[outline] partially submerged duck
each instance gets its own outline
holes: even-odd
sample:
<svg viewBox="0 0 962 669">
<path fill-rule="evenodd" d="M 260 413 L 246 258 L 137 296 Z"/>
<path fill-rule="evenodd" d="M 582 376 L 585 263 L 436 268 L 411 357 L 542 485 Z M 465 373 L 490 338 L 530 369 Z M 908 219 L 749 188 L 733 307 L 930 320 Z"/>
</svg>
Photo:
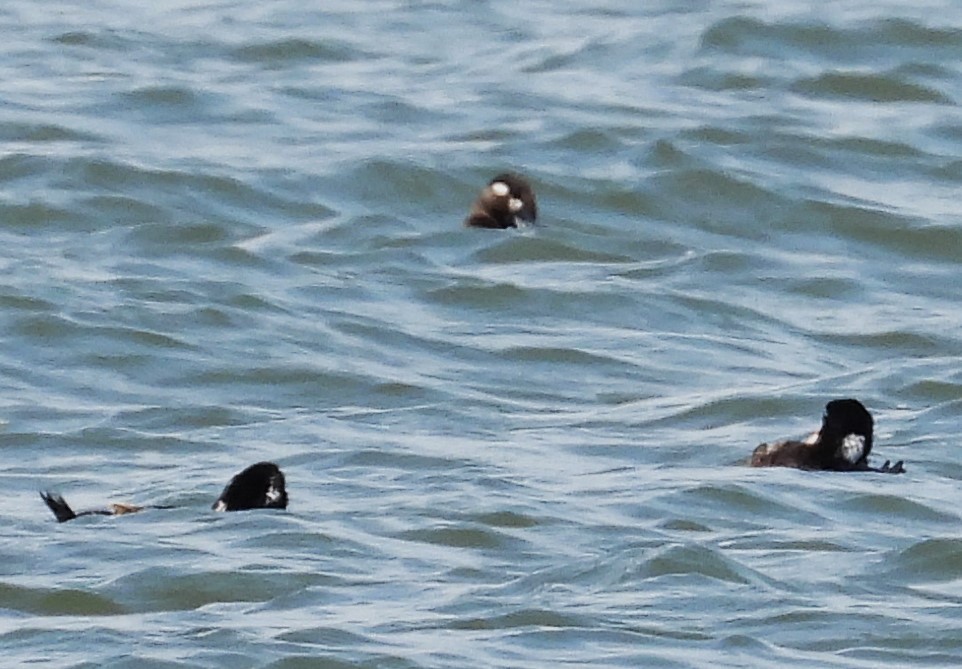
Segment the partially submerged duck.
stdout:
<svg viewBox="0 0 962 669">
<path fill-rule="evenodd" d="M 225 487 L 212 506 L 213 511 L 234 511 L 265 508 L 284 509 L 289 505 L 284 474 L 275 463 L 261 462 L 248 467 L 234 476 Z M 60 495 L 42 490 L 41 497 L 60 523 L 83 516 L 94 515 L 122 515 L 138 512 L 145 509 L 173 508 L 168 506 L 139 506 L 116 503 L 108 505 L 104 508 L 75 512 Z"/>
<path fill-rule="evenodd" d="M 233 477 L 212 506 L 213 511 L 233 511 L 266 508 L 287 509 L 288 499 L 284 475 L 276 464 L 269 462 L 261 462 L 250 466 Z"/>
<path fill-rule="evenodd" d="M 905 471 L 901 460 L 892 465 L 888 460 L 879 468 L 870 467 L 867 460 L 873 446 L 873 418 L 866 408 L 856 399 L 836 399 L 827 403 L 820 430 L 804 440 L 788 440 L 760 444 L 753 453 L 749 464 L 754 467 L 790 467 L 807 470 L 848 471 L 868 471 L 897 474 Z"/>
<path fill-rule="evenodd" d="M 473 227 L 503 229 L 520 227 L 525 223 L 535 223 L 537 216 L 537 206 L 533 189 L 527 180 L 518 174 L 503 173 L 496 176 L 482 191 L 473 205 L 464 224 Z"/>
</svg>

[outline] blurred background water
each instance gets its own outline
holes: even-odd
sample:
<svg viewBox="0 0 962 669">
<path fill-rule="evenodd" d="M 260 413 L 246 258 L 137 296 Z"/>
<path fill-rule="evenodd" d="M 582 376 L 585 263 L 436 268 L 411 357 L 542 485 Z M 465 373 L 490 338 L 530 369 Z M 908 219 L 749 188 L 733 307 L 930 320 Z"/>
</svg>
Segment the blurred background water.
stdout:
<svg viewBox="0 0 962 669">
<path fill-rule="evenodd" d="M 0 138 L 0 473 L 5 493 L 0 498 L 0 642 L 6 667 L 398 667 L 941 667 L 962 665 L 962 576 L 957 439 L 962 423 L 962 216 L 962 5 L 947 0 L 807 2 L 677 0 L 649 2 L 293 2 L 37 3 L 13 0 L 2 7 Z M 876 416 L 875 461 L 905 459 L 905 476 L 818 474 L 742 467 L 756 443 L 815 430 L 828 398 L 861 398 Z M 505 168 L 528 174 L 540 199 L 541 225 L 520 231 L 468 230 L 460 224 L 479 188 Z M 213 514 L 208 507 L 234 471 L 271 458 L 287 472 L 292 505 L 287 512 Z M 36 493 L 57 489 L 78 509 L 116 501 L 177 505 L 178 509 L 57 524 Z"/>
</svg>

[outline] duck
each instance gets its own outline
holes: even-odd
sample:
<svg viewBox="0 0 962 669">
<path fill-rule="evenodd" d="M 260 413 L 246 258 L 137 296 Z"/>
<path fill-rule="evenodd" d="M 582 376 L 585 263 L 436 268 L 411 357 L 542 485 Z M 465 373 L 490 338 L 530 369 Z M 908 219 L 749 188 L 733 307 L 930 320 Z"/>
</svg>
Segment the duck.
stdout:
<svg viewBox="0 0 962 669">
<path fill-rule="evenodd" d="M 522 227 L 526 223 L 535 223 L 537 218 L 537 205 L 533 188 L 525 177 L 515 173 L 501 173 L 493 178 L 477 197 L 465 221 L 466 226 L 483 228 L 502 229 Z"/>
<path fill-rule="evenodd" d="M 212 506 L 213 511 L 222 512 L 256 509 L 287 509 L 288 499 L 284 474 L 276 464 L 264 461 L 251 465 L 232 477 Z M 112 503 L 103 508 L 78 511 L 73 510 L 61 495 L 48 491 L 41 491 L 40 496 L 59 522 L 63 523 L 84 516 L 96 515 L 117 516 L 140 512 L 146 509 L 168 509 L 174 507 L 158 505 L 147 505 L 141 506 L 122 503 Z"/>
<path fill-rule="evenodd" d="M 749 464 L 753 467 L 788 467 L 806 470 L 836 471 L 841 472 L 864 471 L 898 474 L 905 473 L 903 461 L 898 461 L 893 465 L 888 460 L 879 468 L 868 465 L 868 457 L 872 449 L 874 421 L 871 414 L 859 400 L 850 399 L 833 399 L 826 404 L 820 429 L 804 440 L 785 440 L 762 444 L 754 449 Z"/>
<path fill-rule="evenodd" d="M 284 474 L 277 465 L 271 462 L 259 462 L 248 467 L 233 477 L 225 487 L 221 494 L 211 507 L 215 512 L 225 512 L 265 508 L 286 509 L 288 501 Z"/>
</svg>

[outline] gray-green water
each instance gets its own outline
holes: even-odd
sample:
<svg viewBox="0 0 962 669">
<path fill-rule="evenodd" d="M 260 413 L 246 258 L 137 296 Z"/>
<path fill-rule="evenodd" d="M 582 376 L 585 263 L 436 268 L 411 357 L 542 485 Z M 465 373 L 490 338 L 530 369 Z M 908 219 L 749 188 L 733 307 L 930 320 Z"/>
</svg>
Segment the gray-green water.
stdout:
<svg viewBox="0 0 962 669">
<path fill-rule="evenodd" d="M 0 137 L 0 483 L 0 649 L 5 667 L 334 667 L 941 667 L 962 665 L 962 560 L 957 436 L 962 426 L 962 215 L 962 5 L 952 0 L 921 2 L 328 2 L 311 8 L 297 2 L 41 3 L 16 0 L 2 5 Z M 827 398 L 859 396 L 877 416 L 876 460 L 905 459 L 905 476 L 817 474 L 740 466 L 757 442 L 814 430 Z M 480 186 L 505 167 L 528 173 L 538 193 L 543 225 L 519 232 L 466 230 L 460 223 Z M 292 503 L 288 512 L 213 514 L 208 507 L 232 472 L 262 458 L 276 460 L 287 472 Z M 36 493 L 50 487 L 81 508 L 112 500 L 177 505 L 175 510 L 56 524 Z"/>
</svg>

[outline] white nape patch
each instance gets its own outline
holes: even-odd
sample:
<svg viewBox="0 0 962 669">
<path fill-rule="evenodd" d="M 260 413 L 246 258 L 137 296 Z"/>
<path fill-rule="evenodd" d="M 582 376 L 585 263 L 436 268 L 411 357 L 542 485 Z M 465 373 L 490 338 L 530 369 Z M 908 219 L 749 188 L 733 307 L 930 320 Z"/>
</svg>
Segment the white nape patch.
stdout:
<svg viewBox="0 0 962 669">
<path fill-rule="evenodd" d="M 865 437 L 861 435 L 849 434 L 843 440 L 838 450 L 838 455 L 851 464 L 854 464 L 862 458 L 865 446 Z"/>
<path fill-rule="evenodd" d="M 227 508 L 226 503 L 222 500 L 218 500 L 216 504 L 213 508 L 213 511 L 218 512 L 225 512 Z"/>
<path fill-rule="evenodd" d="M 509 209 L 512 213 L 516 213 L 520 211 L 524 208 L 524 203 L 520 199 L 516 198 L 511 198 L 509 201 Z"/>
<path fill-rule="evenodd" d="M 507 196 L 510 192 L 510 189 L 506 183 L 498 181 L 500 182 L 495 182 L 490 185 L 490 189 L 496 196 L 501 197 Z"/>
</svg>

